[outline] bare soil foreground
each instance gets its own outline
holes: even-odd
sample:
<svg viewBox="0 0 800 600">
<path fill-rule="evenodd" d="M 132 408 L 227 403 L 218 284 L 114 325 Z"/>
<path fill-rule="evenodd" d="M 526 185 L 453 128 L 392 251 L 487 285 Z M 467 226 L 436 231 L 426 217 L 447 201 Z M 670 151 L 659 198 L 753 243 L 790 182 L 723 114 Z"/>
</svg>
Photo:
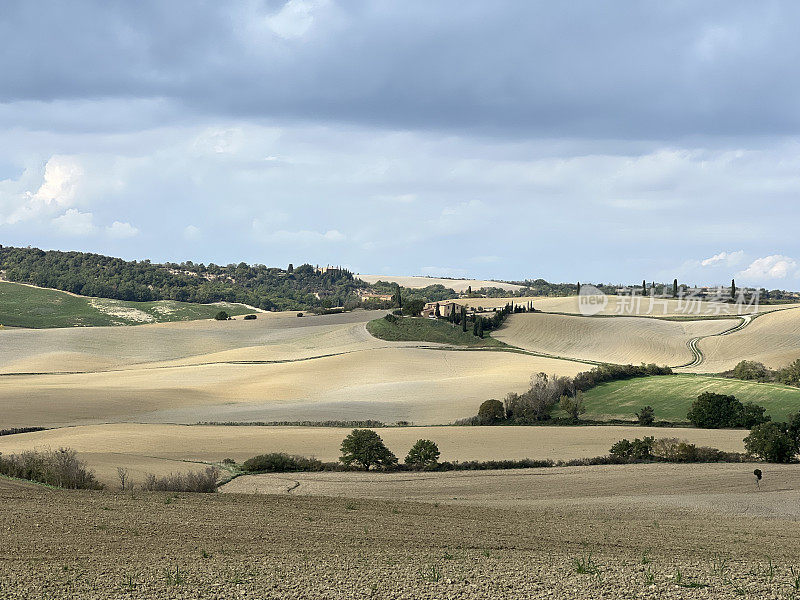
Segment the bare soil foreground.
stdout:
<svg viewBox="0 0 800 600">
<path fill-rule="evenodd" d="M 542 504 L 521 509 L 493 508 L 381 500 L 227 494 L 197 494 L 73 492 L 7 484 L 0 478 L 0 597 L 5 599 L 206 598 L 379 598 L 430 599 L 481 598 L 504 599 L 535 598 L 793 598 L 800 548 L 800 523 L 785 517 L 742 516 L 724 511 L 665 506 L 637 506 L 589 501 Z"/>
<path fill-rule="evenodd" d="M 81 426 L 0 437 L 0 452 L 8 454 L 30 449 L 71 447 L 95 470 L 100 480 L 114 486 L 117 482 L 116 467 L 121 466 L 129 469 L 133 480 L 140 481 L 147 473 L 164 474 L 205 468 L 205 463 L 218 463 L 229 457 L 240 463 L 254 455 L 271 452 L 283 452 L 317 458 L 324 461 L 338 461 L 342 441 L 351 429 L 323 427 L 194 426 L 124 423 L 93 426 Z M 620 426 L 532 427 L 515 426 L 511 427 L 403 427 L 378 429 L 379 433 L 391 450 L 402 460 L 416 440 L 422 438 L 434 440 L 442 451 L 441 460 L 561 459 L 588 458 L 607 454 L 612 444 L 620 439 L 651 435 L 657 437 L 677 437 L 698 445 L 715 447 L 727 451 L 742 452 L 745 430 L 707 430 L 683 428 L 645 428 Z"/>
</svg>

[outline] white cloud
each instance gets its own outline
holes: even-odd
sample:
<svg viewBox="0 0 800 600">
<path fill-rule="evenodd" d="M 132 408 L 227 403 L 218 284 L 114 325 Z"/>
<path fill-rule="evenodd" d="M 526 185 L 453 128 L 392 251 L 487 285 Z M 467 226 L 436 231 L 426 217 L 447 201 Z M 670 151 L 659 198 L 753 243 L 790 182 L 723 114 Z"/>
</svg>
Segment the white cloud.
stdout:
<svg viewBox="0 0 800 600">
<path fill-rule="evenodd" d="M 296 0 L 288 0 L 279 11 L 270 16 L 266 20 L 267 26 L 276 34 L 285 39 L 299 38 L 305 35 L 314 23 L 314 11 L 325 3 L 320 1 Z"/>
<path fill-rule="evenodd" d="M 724 264 L 728 266 L 734 266 L 740 263 L 745 255 L 743 249 L 738 251 L 729 253 L 724 251 L 701 261 L 701 265 L 704 267 L 713 266 Z"/>
<path fill-rule="evenodd" d="M 41 184 L 36 191 L 26 191 L 11 200 L 12 211 L 4 220 L 0 214 L 0 222 L 4 221 L 9 224 L 14 224 L 33 219 L 73 205 L 81 183 L 83 179 L 83 169 L 75 157 L 54 155 L 46 163 Z"/>
<path fill-rule="evenodd" d="M 107 236 L 117 239 L 124 239 L 133 237 L 139 234 L 139 229 L 126 222 L 115 221 L 110 225 L 105 228 Z"/>
<path fill-rule="evenodd" d="M 201 235 L 201 229 L 191 224 L 184 228 L 183 232 L 183 236 L 185 240 L 194 241 L 200 239 Z"/>
<path fill-rule="evenodd" d="M 797 277 L 800 273 L 798 273 L 798 263 L 792 258 L 781 255 L 770 255 L 770 256 L 759 258 L 753 261 L 748 268 L 736 274 L 742 279 L 759 281 L 769 279 L 784 279 L 788 277 Z"/>
<path fill-rule="evenodd" d="M 61 233 L 72 236 L 84 236 L 93 234 L 96 230 L 93 220 L 93 214 L 90 212 L 83 213 L 74 208 L 70 208 L 62 215 L 53 219 L 52 222 Z"/>
</svg>

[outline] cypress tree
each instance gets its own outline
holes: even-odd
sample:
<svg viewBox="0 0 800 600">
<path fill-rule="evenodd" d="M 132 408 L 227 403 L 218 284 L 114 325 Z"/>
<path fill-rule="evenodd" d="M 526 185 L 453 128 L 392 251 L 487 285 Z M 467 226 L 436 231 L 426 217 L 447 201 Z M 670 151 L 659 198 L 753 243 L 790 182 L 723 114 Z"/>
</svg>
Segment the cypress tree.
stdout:
<svg viewBox="0 0 800 600">
<path fill-rule="evenodd" d="M 483 327 L 483 318 L 479 317 L 477 321 L 477 330 L 476 335 L 481 338 L 485 337 L 484 336 Z"/>
<path fill-rule="evenodd" d="M 731 298 L 735 298 L 736 296 L 736 286 L 735 281 L 736 280 L 732 279 L 731 286 Z"/>
<path fill-rule="evenodd" d="M 642 285 L 643 295 L 645 294 L 647 287 L 646 282 L 647 281 L 643 280 Z"/>
<path fill-rule="evenodd" d="M 466 306 L 462 305 L 461 310 L 462 331 L 464 332 L 468 331 L 467 330 Z"/>
<path fill-rule="evenodd" d="M 676 277 L 673 282 L 673 294 L 672 294 L 674 298 L 678 296 L 678 281 Z"/>
<path fill-rule="evenodd" d="M 581 285 L 581 284 L 578 280 L 577 285 L 577 295 L 580 295 Z"/>
</svg>

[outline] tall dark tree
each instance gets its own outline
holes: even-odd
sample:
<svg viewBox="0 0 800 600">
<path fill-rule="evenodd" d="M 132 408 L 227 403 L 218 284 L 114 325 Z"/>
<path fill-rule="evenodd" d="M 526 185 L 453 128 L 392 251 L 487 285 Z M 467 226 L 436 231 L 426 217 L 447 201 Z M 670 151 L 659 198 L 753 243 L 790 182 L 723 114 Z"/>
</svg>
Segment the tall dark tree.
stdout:
<svg viewBox="0 0 800 600">
<path fill-rule="evenodd" d="M 642 286 L 643 294 L 647 293 L 646 292 L 647 287 L 646 282 L 644 279 L 642 282 Z"/>
<path fill-rule="evenodd" d="M 678 295 L 678 281 L 676 277 L 673 282 L 672 294 L 675 299 Z"/>
<path fill-rule="evenodd" d="M 438 320 L 441 317 L 440 306 L 438 302 L 435 305 L 435 316 Z"/>
<path fill-rule="evenodd" d="M 577 295 L 580 295 L 581 288 L 581 284 L 578 280 L 577 285 L 577 292 L 576 290 Z"/>
<path fill-rule="evenodd" d="M 461 309 L 461 313 L 462 331 L 465 332 L 467 331 L 467 325 L 466 306 L 462 305 Z"/>
<path fill-rule="evenodd" d="M 397 284 L 392 299 L 393 304 L 398 308 L 402 308 L 402 299 L 401 292 L 399 284 Z"/>
<path fill-rule="evenodd" d="M 293 273 L 294 269 L 292 262 L 291 264 L 290 262 L 287 269 L 287 273 Z"/>
<path fill-rule="evenodd" d="M 736 280 L 732 279 L 731 286 L 731 298 L 736 298 L 736 286 L 735 281 Z"/>
</svg>

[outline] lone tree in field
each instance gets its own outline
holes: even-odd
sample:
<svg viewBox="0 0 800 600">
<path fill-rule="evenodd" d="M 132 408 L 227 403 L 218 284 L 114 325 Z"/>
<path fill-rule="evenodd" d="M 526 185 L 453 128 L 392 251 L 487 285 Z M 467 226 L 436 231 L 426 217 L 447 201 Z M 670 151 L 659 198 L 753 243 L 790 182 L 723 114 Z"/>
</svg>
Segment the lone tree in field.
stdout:
<svg viewBox="0 0 800 600">
<path fill-rule="evenodd" d="M 645 279 L 644 281 L 643 279 L 642 284 L 643 296 L 646 292 L 647 286 Z"/>
<path fill-rule="evenodd" d="M 673 280 L 673 284 L 672 293 L 674 299 L 678 296 L 678 282 L 677 278 Z"/>
<path fill-rule="evenodd" d="M 478 424 L 483 425 L 490 425 L 502 421 L 505 417 L 505 411 L 503 403 L 499 400 L 491 399 L 483 402 L 480 406 L 478 412 Z"/>
<path fill-rule="evenodd" d="M 581 284 L 578 280 L 576 288 L 576 294 L 580 296 Z"/>
<path fill-rule="evenodd" d="M 560 398 L 560 408 L 565 411 L 573 422 L 578 422 L 581 415 L 585 413 L 586 411 L 583 393 L 584 392 L 578 391 L 574 396 L 564 395 Z"/>
<path fill-rule="evenodd" d="M 398 459 L 385 445 L 383 441 L 375 431 L 367 429 L 354 429 L 343 441 L 341 447 L 342 455 L 339 460 L 348 467 L 354 464 L 368 471 L 371 467 L 382 469 L 391 468 L 397 464 Z"/>
<path fill-rule="evenodd" d="M 407 466 L 416 469 L 431 469 L 436 467 L 440 456 L 440 452 L 437 445 L 433 441 L 424 439 L 419 439 L 410 450 L 404 461 Z"/>
<path fill-rule="evenodd" d="M 731 286 L 731 298 L 735 299 L 736 295 L 736 288 L 735 279 L 732 279 Z"/>
<path fill-rule="evenodd" d="M 214 319 L 219 321 L 228 320 L 230 317 L 226 311 L 220 311 L 215 315 Z"/>
<path fill-rule="evenodd" d="M 756 477 L 757 487 L 760 487 L 760 482 L 762 478 L 763 475 L 761 470 L 757 468 L 757 469 L 754 470 L 754 476 Z"/>
<path fill-rule="evenodd" d="M 653 407 L 648 405 L 642 408 L 639 413 L 635 413 L 637 418 L 639 425 L 648 426 L 652 425 L 654 421 L 654 411 Z"/>
</svg>

